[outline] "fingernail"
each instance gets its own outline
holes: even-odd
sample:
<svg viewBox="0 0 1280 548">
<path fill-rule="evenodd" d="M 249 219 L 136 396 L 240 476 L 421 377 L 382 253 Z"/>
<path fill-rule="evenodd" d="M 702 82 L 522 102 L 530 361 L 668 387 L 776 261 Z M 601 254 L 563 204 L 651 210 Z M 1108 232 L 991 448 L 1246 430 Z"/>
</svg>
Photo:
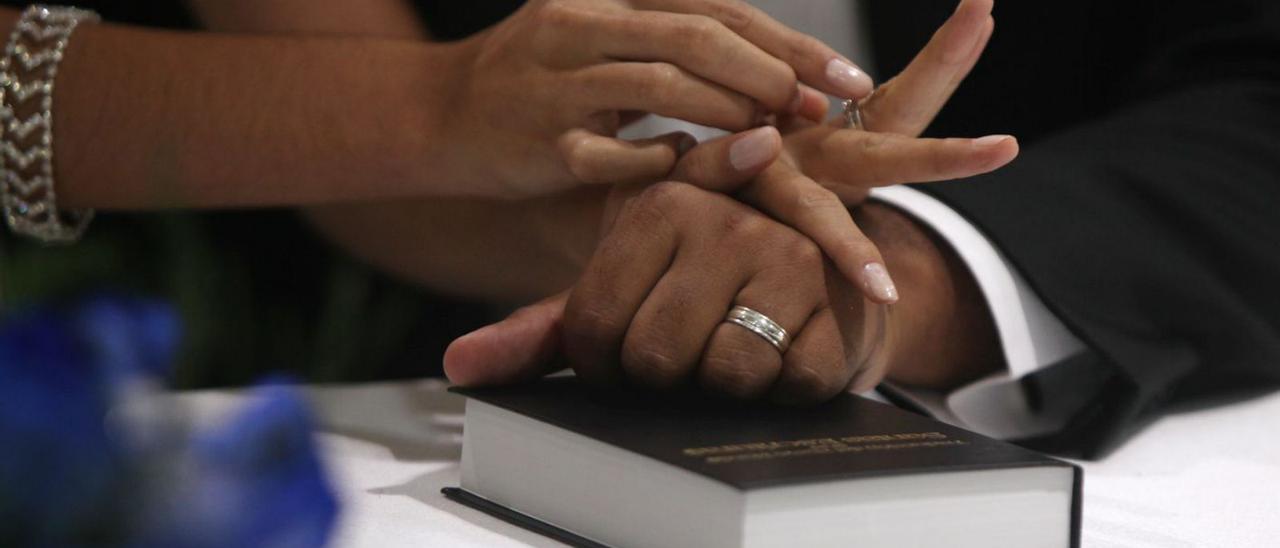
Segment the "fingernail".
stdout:
<svg viewBox="0 0 1280 548">
<path fill-rule="evenodd" d="M 895 285 L 888 273 L 884 265 L 880 263 L 874 262 L 864 266 L 862 280 L 864 287 L 867 291 L 878 299 L 887 303 L 893 303 L 898 301 L 899 296 Z"/>
<path fill-rule="evenodd" d="M 690 134 L 684 134 L 681 138 L 677 146 L 678 154 L 682 156 L 698 145 L 698 140 Z"/>
<path fill-rule="evenodd" d="M 848 62 L 839 58 L 830 60 L 826 68 L 826 75 L 829 82 L 840 90 L 844 99 L 859 99 L 870 93 L 873 88 L 873 82 L 869 76 Z"/>
<path fill-rule="evenodd" d="M 777 151 L 776 142 L 776 130 L 771 127 L 764 127 L 749 131 L 730 146 L 729 159 L 731 166 L 739 172 L 746 172 L 760 167 L 773 159 Z"/>
<path fill-rule="evenodd" d="M 1000 145 L 1014 137 L 1007 135 L 990 135 L 973 140 L 973 145 L 977 147 L 984 148 L 994 147 Z"/>
<path fill-rule="evenodd" d="M 797 87 L 795 94 L 791 102 L 788 106 L 787 111 L 793 114 L 799 112 L 803 106 L 805 101 L 805 93 L 803 89 L 799 87 Z"/>
</svg>

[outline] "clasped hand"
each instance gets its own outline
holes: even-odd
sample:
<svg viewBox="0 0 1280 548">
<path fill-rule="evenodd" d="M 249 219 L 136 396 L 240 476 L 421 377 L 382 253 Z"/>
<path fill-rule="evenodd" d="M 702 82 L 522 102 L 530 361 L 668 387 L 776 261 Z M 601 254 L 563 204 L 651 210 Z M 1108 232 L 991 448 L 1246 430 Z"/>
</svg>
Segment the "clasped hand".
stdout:
<svg viewBox="0 0 1280 548">
<path fill-rule="evenodd" d="M 932 140 L 918 138 L 978 59 L 993 30 L 989 1 L 965 0 L 908 68 L 862 103 L 865 124 L 872 132 L 815 124 L 797 116 L 784 116 L 780 123 L 786 134 L 774 157 L 750 174 L 726 168 L 735 144 L 754 136 L 737 134 L 701 145 L 678 159 L 669 179 L 681 181 L 615 188 L 605 222 L 609 228 L 578 283 L 569 291 L 516 312 L 509 319 L 456 341 L 446 356 L 446 370 L 453 381 L 471 385 L 513 382 L 538 377 L 566 364 L 552 359 L 559 354 L 584 380 L 601 383 L 628 381 L 660 388 L 694 384 L 735 398 L 767 397 L 787 403 L 821 401 L 849 388 L 866 389 L 880 382 L 894 358 L 878 350 L 888 330 L 900 329 L 920 322 L 887 323 L 879 304 L 898 300 L 877 249 L 858 228 L 848 211 L 875 186 L 962 178 L 998 168 L 1017 156 L 1017 143 L 1012 137 Z M 725 321 L 725 312 L 736 304 L 763 312 L 790 332 L 794 343 L 783 355 L 760 336 Z M 742 202 L 711 190 L 734 194 Z"/>
</svg>

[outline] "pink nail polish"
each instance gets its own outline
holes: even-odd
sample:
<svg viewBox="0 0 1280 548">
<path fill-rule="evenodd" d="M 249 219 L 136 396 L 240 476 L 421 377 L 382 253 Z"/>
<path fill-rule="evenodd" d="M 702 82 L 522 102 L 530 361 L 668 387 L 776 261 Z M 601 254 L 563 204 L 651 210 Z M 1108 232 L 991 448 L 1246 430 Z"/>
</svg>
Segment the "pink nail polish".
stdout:
<svg viewBox="0 0 1280 548">
<path fill-rule="evenodd" d="M 772 160 L 777 152 L 776 140 L 777 130 L 769 126 L 752 130 L 732 144 L 729 151 L 729 162 L 734 169 L 740 172 L 747 172 L 761 167 Z"/>
<path fill-rule="evenodd" d="M 973 144 L 978 147 L 984 148 L 997 146 L 1012 138 L 1010 135 L 991 135 L 973 140 Z"/>
<path fill-rule="evenodd" d="M 866 290 L 880 300 L 884 302 L 891 303 L 897 302 L 899 298 L 896 287 L 884 265 L 880 263 L 873 262 L 865 265 L 863 269 L 862 282 Z"/>
<path fill-rule="evenodd" d="M 829 82 L 840 90 L 843 99 L 859 99 L 864 97 L 872 91 L 874 84 L 869 76 L 848 62 L 839 58 L 830 60 L 826 68 L 826 75 Z"/>
</svg>

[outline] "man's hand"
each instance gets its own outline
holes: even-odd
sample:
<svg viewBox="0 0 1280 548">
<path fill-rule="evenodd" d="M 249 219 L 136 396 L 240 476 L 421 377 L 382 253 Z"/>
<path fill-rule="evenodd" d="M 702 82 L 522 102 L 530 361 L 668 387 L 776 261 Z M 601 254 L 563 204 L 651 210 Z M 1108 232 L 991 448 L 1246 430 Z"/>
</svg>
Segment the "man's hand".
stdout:
<svg viewBox="0 0 1280 548">
<path fill-rule="evenodd" d="M 852 212 L 906 290 L 881 327 L 885 308 L 865 300 L 858 289 L 833 271 L 813 243 L 791 229 L 725 197 L 678 183 L 663 183 L 625 200 L 614 224 L 580 282 L 572 291 L 519 310 L 508 319 L 455 341 L 444 357 L 446 372 L 453 381 L 465 385 L 503 384 L 534 379 L 568 364 L 587 380 L 602 383 L 626 381 L 662 388 L 696 384 L 716 393 L 741 398 L 767 397 L 781 402 L 802 403 L 823 400 L 846 388 L 863 392 L 887 377 L 903 384 L 945 389 L 994 371 L 1001 363 L 998 338 L 983 299 L 967 268 L 946 245 L 912 218 L 886 205 L 867 203 Z M 757 335 L 724 321 L 728 308 L 742 304 L 767 315 L 790 332 L 794 342 L 785 356 Z"/>
<path fill-rule="evenodd" d="M 995 170 L 1013 160 L 1019 152 L 1016 138 L 999 135 L 976 139 L 918 139 L 980 57 L 994 29 L 991 0 L 962 0 L 954 13 L 907 68 L 862 102 L 861 108 L 867 131 L 815 124 L 801 117 L 784 117 L 781 124 L 785 138 L 785 153 L 760 176 L 744 185 L 732 188 L 740 199 L 801 232 L 817 243 L 846 279 L 858 286 L 866 297 L 879 303 L 895 303 L 899 294 L 877 249 L 862 233 L 845 208 L 862 202 L 872 187 L 960 179 Z M 685 168 L 699 153 L 697 148 L 683 159 L 670 178 L 709 187 L 696 171 Z M 806 112 L 814 101 L 805 100 Z"/>
<path fill-rule="evenodd" d="M 582 277 L 571 292 L 517 312 L 510 319 L 455 341 L 445 356 L 445 370 L 453 381 L 467 385 L 507 383 L 535 378 L 565 364 L 551 359 L 560 353 L 584 380 L 604 384 L 628 381 L 660 389 L 694 385 L 734 398 L 767 398 L 786 403 L 808 403 L 828 399 L 846 388 L 870 362 L 867 353 L 875 347 L 868 321 L 878 321 L 879 306 L 871 304 L 833 275 L 817 246 L 797 232 L 728 197 L 681 183 L 660 183 L 626 200 Z M 784 355 L 758 335 L 725 321 L 727 312 L 738 304 L 764 313 L 788 331 L 793 341 Z"/>
</svg>

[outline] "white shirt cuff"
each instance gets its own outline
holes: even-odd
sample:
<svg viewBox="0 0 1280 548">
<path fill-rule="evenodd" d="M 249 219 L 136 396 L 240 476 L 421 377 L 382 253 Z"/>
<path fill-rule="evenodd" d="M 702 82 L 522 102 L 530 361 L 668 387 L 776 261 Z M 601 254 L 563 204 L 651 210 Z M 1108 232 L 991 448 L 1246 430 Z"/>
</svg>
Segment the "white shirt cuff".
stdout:
<svg viewBox="0 0 1280 548">
<path fill-rule="evenodd" d="M 1084 350 L 1085 346 L 1044 304 L 1002 254 L 976 227 L 944 203 L 923 192 L 904 186 L 873 189 L 872 198 L 894 206 L 917 219 L 942 237 L 968 267 L 989 307 L 999 336 L 1007 369 L 945 394 L 937 394 L 901 387 L 894 388 L 943 420 L 997 438 L 1024 438 L 1053 432 L 1061 428 L 1068 418 L 1032 412 L 1019 381 L 1025 375 L 1047 367 Z"/>
</svg>

